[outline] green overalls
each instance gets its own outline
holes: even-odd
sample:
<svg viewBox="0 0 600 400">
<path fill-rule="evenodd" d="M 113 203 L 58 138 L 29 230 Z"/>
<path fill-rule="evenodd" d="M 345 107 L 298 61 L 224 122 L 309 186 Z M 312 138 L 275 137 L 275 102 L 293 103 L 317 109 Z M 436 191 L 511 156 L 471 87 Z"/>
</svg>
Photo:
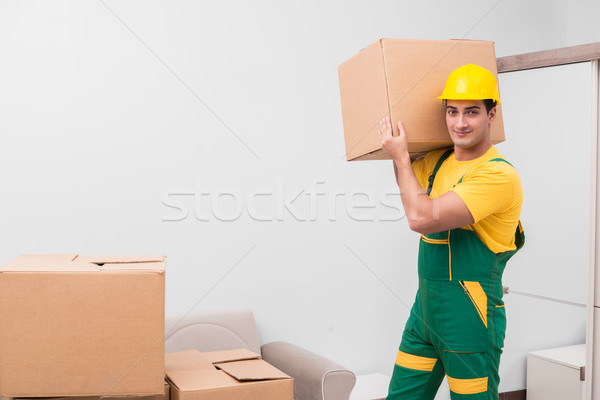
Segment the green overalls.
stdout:
<svg viewBox="0 0 600 400">
<path fill-rule="evenodd" d="M 516 250 L 496 254 L 489 249 L 473 231 L 460 228 L 421 236 L 418 261 L 419 289 L 404 331 L 389 390 L 387 400 L 420 400 L 433 399 L 445 374 L 448 378 L 452 399 L 466 399 L 470 400 L 491 399 L 497 400 L 499 379 L 498 369 L 504 341 L 506 320 L 501 279 L 507 260 L 523 246 L 524 236 L 520 222 L 515 233 Z M 453 150 L 449 150 L 439 159 L 429 180 L 428 195 L 431 191 L 436 173 Z M 500 157 L 489 162 L 508 162 Z"/>
</svg>

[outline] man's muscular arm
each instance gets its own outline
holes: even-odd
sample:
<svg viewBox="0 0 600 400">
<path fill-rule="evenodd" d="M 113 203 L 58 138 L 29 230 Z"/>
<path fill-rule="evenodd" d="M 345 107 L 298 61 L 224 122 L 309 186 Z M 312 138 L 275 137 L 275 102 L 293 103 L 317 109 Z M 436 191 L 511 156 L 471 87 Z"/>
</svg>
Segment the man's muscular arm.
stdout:
<svg viewBox="0 0 600 400">
<path fill-rule="evenodd" d="M 474 219 L 462 199 L 455 192 L 448 192 L 434 199 L 430 199 L 417 180 L 413 170 L 409 154 L 407 150 L 407 142 L 406 135 L 401 122 L 398 123 L 399 133 L 396 137 L 392 136 L 390 120 L 386 117 L 380 123 L 379 133 L 381 140 L 382 147 L 393 159 L 396 178 L 400 190 L 401 198 L 408 220 L 410 229 L 422 234 L 432 233 L 460 227 L 473 223 Z"/>
</svg>

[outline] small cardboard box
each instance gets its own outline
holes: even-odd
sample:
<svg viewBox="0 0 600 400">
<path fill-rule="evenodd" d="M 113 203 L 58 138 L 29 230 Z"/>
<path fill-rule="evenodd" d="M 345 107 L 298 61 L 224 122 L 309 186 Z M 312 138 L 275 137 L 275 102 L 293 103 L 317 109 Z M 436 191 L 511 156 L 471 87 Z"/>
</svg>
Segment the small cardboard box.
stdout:
<svg viewBox="0 0 600 400">
<path fill-rule="evenodd" d="M 293 379 L 266 362 L 258 355 L 246 349 L 202 353 L 196 350 L 165 354 L 165 366 L 168 380 L 171 385 L 171 400 L 178 400 L 293 400 Z"/>
<path fill-rule="evenodd" d="M 165 256 L 83 256 L 69 255 L 33 255 L 21 256 L 0 268 L 0 397 L 113 396 L 144 396 L 162 394 L 164 389 L 164 298 Z"/>
<path fill-rule="evenodd" d="M 380 39 L 338 67 L 338 73 L 347 160 L 390 159 L 389 155 L 382 150 L 378 133 L 379 121 L 386 116 L 390 117 L 394 136 L 398 135 L 397 128 L 398 121 L 402 121 L 407 134 L 410 154 L 414 158 L 435 149 L 453 146 L 445 122 L 445 109 L 442 101 L 436 98 L 442 93 L 448 74 L 458 67 L 470 63 L 479 65 L 489 70 L 497 77 L 497 66 L 493 42 L 466 40 L 432 40 Z M 491 139 L 494 144 L 505 140 L 501 106 L 499 106 L 496 119 L 492 126 Z"/>
</svg>

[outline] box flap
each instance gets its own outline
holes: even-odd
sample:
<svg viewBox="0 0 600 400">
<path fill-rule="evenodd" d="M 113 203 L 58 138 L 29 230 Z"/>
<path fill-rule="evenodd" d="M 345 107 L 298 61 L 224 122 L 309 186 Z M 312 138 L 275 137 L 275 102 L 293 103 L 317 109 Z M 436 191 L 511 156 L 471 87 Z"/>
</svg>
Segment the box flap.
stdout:
<svg viewBox="0 0 600 400">
<path fill-rule="evenodd" d="M 275 380 L 278 379 L 288 379 L 290 377 L 265 361 L 261 359 L 252 359 L 254 360 L 234 361 L 235 362 L 218 363 L 214 365 L 239 381 Z"/>
<path fill-rule="evenodd" d="M 167 373 L 177 371 L 187 370 L 206 369 L 206 361 L 202 359 L 201 354 L 198 350 L 188 350 L 179 352 L 165 354 L 165 369 Z"/>
<path fill-rule="evenodd" d="M 80 265 L 73 264 L 73 260 L 77 258 L 78 254 L 39 254 L 37 255 L 21 255 L 1 267 L 0 266 L 0 271 L 70 271 L 93 270 L 94 268 L 90 266 Z"/>
<path fill-rule="evenodd" d="M 240 361 L 247 360 L 260 359 L 261 356 L 253 352 L 248 349 L 242 348 L 244 349 L 239 349 L 211 352 L 201 353 L 203 357 L 206 357 L 206 359 L 210 359 L 212 364 L 232 362 L 233 361 Z"/>
<path fill-rule="evenodd" d="M 261 359 L 259 355 L 247 349 L 236 349 L 213 352 L 200 352 L 197 350 L 191 350 L 165 354 L 165 369 L 168 373 L 178 371 L 207 369 L 210 370 L 216 370 L 213 364 L 218 363 L 226 363 L 232 361 L 250 360 L 255 359 Z"/>
<path fill-rule="evenodd" d="M 100 268 L 102 270 L 164 270 L 165 264 L 165 255 L 152 255 L 148 256 L 142 255 L 121 255 L 115 256 L 111 255 L 107 256 L 91 256 L 79 256 L 73 261 L 76 263 L 88 264 L 96 268 Z"/>
<path fill-rule="evenodd" d="M 168 372 L 167 376 L 169 380 L 175 387 L 181 391 L 195 391 L 220 388 L 233 386 L 239 383 L 234 378 L 220 371 L 213 368 L 214 369 L 194 370 L 185 370 Z"/>
<path fill-rule="evenodd" d="M 165 269 L 165 256 L 82 256 L 75 254 L 55 254 L 43 255 L 22 255 L 14 259 L 0 268 L 0 272 L 84 272 L 110 270 L 149 270 L 161 272 Z"/>
<path fill-rule="evenodd" d="M 456 38 L 452 38 L 448 40 L 457 41 L 474 42 L 483 42 L 495 44 L 495 42 L 493 41 L 482 40 L 476 39 L 472 39 Z"/>
<path fill-rule="evenodd" d="M 80 255 L 73 261 L 80 262 L 87 262 L 107 264 L 128 264 L 162 262 L 166 259 L 164 255 L 95 255 L 97 256 L 91 255 L 83 256 L 85 255 Z"/>
</svg>

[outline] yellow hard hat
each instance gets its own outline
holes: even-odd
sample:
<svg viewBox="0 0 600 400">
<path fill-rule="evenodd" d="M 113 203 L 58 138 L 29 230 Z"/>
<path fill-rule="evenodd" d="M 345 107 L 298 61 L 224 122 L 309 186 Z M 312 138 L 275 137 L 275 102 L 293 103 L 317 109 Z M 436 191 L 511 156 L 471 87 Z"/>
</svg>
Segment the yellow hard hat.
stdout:
<svg viewBox="0 0 600 400">
<path fill-rule="evenodd" d="M 460 67 L 451 72 L 447 79 L 445 87 L 442 94 L 438 99 L 463 100 L 479 100 L 492 99 L 499 105 L 500 99 L 496 80 L 493 74 L 488 70 L 480 66 L 472 64 L 468 64 Z"/>
</svg>

